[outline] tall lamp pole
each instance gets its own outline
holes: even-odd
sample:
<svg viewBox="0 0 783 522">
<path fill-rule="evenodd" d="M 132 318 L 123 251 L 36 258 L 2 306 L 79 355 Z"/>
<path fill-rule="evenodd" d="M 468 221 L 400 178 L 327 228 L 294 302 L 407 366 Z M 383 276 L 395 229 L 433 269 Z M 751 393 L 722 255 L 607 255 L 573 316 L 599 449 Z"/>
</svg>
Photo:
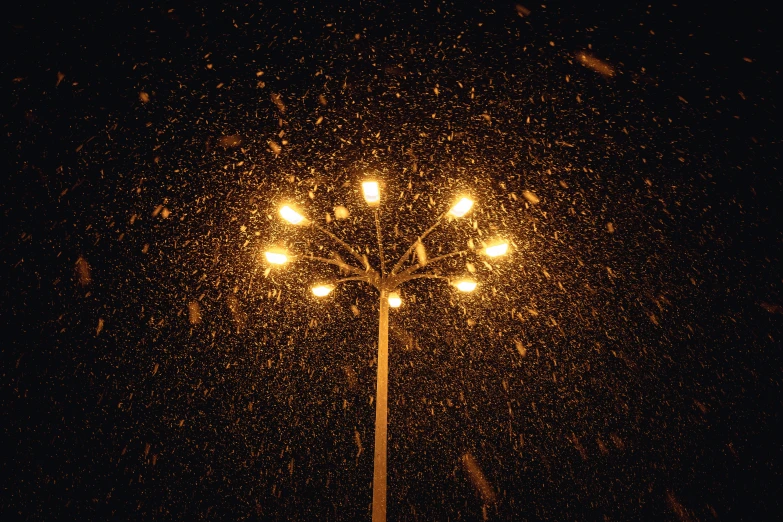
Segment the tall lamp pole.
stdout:
<svg viewBox="0 0 783 522">
<path fill-rule="evenodd" d="M 331 232 L 305 217 L 291 206 L 285 205 L 280 208 L 280 216 L 290 224 L 311 227 L 333 240 L 350 254 L 362 267 L 347 263 L 337 256 L 326 258 L 309 255 L 297 256 L 302 259 L 324 263 L 336 266 L 350 275 L 329 283 L 312 286 L 314 296 L 324 297 L 330 294 L 337 284 L 350 281 L 362 281 L 376 288 L 380 293 L 379 316 L 376 403 L 372 513 L 372 522 L 386 522 L 387 482 L 388 358 L 389 308 L 400 307 L 403 302 L 397 290 L 405 283 L 419 279 L 444 279 L 462 292 L 473 292 L 478 284 L 470 278 L 453 278 L 422 270 L 448 258 L 470 254 L 473 250 L 460 250 L 427 260 L 423 245 L 423 240 L 447 218 L 461 219 L 472 209 L 474 202 L 465 196 L 439 217 L 434 224 L 417 238 L 387 273 L 385 263 L 379 213 L 380 197 L 380 188 L 377 181 L 369 180 L 361 183 L 365 201 L 373 209 L 380 262 L 379 271 L 372 267 L 366 257 L 359 254 L 355 249 Z M 282 265 L 290 261 L 293 256 L 283 249 L 270 249 L 265 252 L 266 261 L 271 265 Z M 481 253 L 489 257 L 499 257 L 508 252 L 508 242 L 499 240 L 481 249 Z M 417 254 L 416 261 L 407 262 L 415 250 Z"/>
</svg>

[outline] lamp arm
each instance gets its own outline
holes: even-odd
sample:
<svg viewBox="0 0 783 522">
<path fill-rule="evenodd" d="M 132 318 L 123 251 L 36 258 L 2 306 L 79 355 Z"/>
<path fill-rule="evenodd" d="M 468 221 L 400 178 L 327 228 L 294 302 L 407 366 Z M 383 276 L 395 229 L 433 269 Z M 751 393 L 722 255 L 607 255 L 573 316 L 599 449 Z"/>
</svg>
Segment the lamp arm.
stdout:
<svg viewBox="0 0 783 522">
<path fill-rule="evenodd" d="M 366 258 L 360 255 L 348 244 L 344 241 L 328 230 L 311 221 L 311 226 L 321 232 L 327 235 L 336 242 L 343 247 L 356 259 L 364 266 L 367 271 L 372 270 Z"/>
<path fill-rule="evenodd" d="M 371 269 L 365 271 L 341 261 L 310 255 L 303 256 L 303 258 L 333 265 L 350 272 L 356 274 L 360 275 L 363 277 L 370 277 L 375 275 L 375 271 Z"/>
<path fill-rule="evenodd" d="M 376 209 L 374 213 L 377 239 L 379 251 L 380 263 L 380 272 L 382 277 L 385 276 L 385 263 L 382 238 L 380 220 L 379 214 L 379 210 Z"/>
<path fill-rule="evenodd" d="M 355 281 L 359 281 L 367 283 L 371 285 L 380 291 L 381 290 L 380 281 L 378 277 L 377 278 L 377 273 L 374 273 L 363 276 L 353 276 L 339 279 L 335 281 L 335 284 L 339 284 L 344 282 Z"/>
<path fill-rule="evenodd" d="M 407 259 L 410 255 L 417 244 L 421 242 L 441 223 L 447 212 L 445 212 L 439 216 L 434 224 L 422 234 L 414 241 L 403 255 L 397 262 L 394 266 L 390 274 L 392 275 L 396 274 L 399 269 L 402 265 Z"/>
<path fill-rule="evenodd" d="M 433 258 L 433 259 L 427 261 L 426 265 L 431 265 L 431 264 L 436 263 L 444 259 L 455 256 L 465 254 L 469 252 L 468 250 L 461 250 Z M 406 276 L 425 266 L 425 265 L 417 264 L 406 269 L 400 273 L 401 276 L 404 275 Z"/>
<path fill-rule="evenodd" d="M 417 279 L 440 279 L 449 280 L 449 277 L 431 273 L 421 273 L 423 274 L 406 275 L 400 274 L 395 278 L 394 283 L 395 287 L 403 284 L 409 281 Z"/>
<path fill-rule="evenodd" d="M 371 279 L 365 276 L 352 276 L 350 277 L 342 278 L 335 281 L 336 285 L 337 284 L 350 281 L 360 281 L 367 282 L 371 284 L 372 284 Z"/>
<path fill-rule="evenodd" d="M 428 265 L 448 258 L 465 254 L 469 253 L 469 250 L 465 249 L 463 250 L 457 251 L 447 254 L 440 256 L 438 256 L 432 259 L 427 262 Z"/>
</svg>

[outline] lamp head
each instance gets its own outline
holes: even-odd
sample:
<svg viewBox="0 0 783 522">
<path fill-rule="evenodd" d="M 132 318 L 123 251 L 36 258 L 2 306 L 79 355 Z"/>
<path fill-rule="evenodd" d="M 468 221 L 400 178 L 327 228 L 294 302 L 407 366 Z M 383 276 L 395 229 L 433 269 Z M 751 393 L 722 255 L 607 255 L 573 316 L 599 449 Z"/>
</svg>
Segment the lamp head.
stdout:
<svg viewBox="0 0 783 522">
<path fill-rule="evenodd" d="M 376 181 L 369 180 L 362 183 L 363 194 L 366 202 L 371 206 L 378 206 L 380 202 L 380 192 L 379 183 Z"/>
<path fill-rule="evenodd" d="M 474 201 L 467 197 L 463 197 L 450 209 L 449 214 L 454 217 L 460 218 L 467 214 L 471 209 L 473 207 Z"/>
<path fill-rule="evenodd" d="M 283 265 L 289 261 L 288 255 L 284 250 L 280 249 L 270 249 L 264 253 L 267 262 L 274 265 Z"/>
<path fill-rule="evenodd" d="M 388 302 L 390 307 L 394 308 L 398 308 L 401 306 L 402 302 L 400 295 L 396 292 L 390 292 L 388 298 Z"/>
<path fill-rule="evenodd" d="M 335 286 L 331 284 L 325 284 L 321 285 L 317 285 L 311 288 L 313 294 L 318 297 L 324 297 L 330 294 L 334 290 Z"/>
<path fill-rule="evenodd" d="M 496 257 L 504 255 L 508 252 L 509 244 L 505 241 L 501 241 L 491 244 L 484 249 L 484 253 L 489 257 Z"/>
<path fill-rule="evenodd" d="M 282 218 L 293 225 L 297 225 L 305 223 L 307 221 L 305 217 L 300 214 L 288 205 L 285 205 L 280 208 L 279 212 Z"/>
<path fill-rule="evenodd" d="M 468 279 L 460 279 L 455 284 L 456 288 L 462 292 L 468 293 L 473 291 L 477 288 L 477 284 L 474 280 Z"/>
</svg>

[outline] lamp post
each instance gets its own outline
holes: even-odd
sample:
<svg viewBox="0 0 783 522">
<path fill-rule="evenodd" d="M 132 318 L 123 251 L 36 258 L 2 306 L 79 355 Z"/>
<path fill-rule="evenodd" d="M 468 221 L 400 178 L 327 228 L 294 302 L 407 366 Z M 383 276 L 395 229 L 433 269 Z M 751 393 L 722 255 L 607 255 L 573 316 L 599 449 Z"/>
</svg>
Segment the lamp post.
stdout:
<svg viewBox="0 0 783 522">
<path fill-rule="evenodd" d="M 372 516 L 372 522 L 386 522 L 387 486 L 388 346 L 389 308 L 398 308 L 403 303 L 398 290 L 404 283 L 419 279 L 439 279 L 447 281 L 461 292 L 473 292 L 479 283 L 470 278 L 452 278 L 421 270 L 449 258 L 469 254 L 471 250 L 460 250 L 427 260 L 423 254 L 423 240 L 447 218 L 459 219 L 469 213 L 475 203 L 469 198 L 463 197 L 437 219 L 434 224 L 416 239 L 388 272 L 386 268 L 380 222 L 379 208 L 381 197 L 379 183 L 373 180 L 367 180 L 362 183 L 363 196 L 369 207 L 373 208 L 380 263 L 379 270 L 372 267 L 366 257 L 359 254 L 355 249 L 331 232 L 305 217 L 289 205 L 282 206 L 279 212 L 282 218 L 292 225 L 309 226 L 326 235 L 344 249 L 360 264 L 361 268 L 345 262 L 338 257 L 328 258 L 306 255 L 301 258 L 337 266 L 350 275 L 326 284 L 322 284 L 312 287 L 313 294 L 318 297 L 325 297 L 333 291 L 337 284 L 350 281 L 362 281 L 376 288 L 380 295 L 379 310 L 378 352 L 374 449 Z M 276 248 L 265 251 L 266 262 L 275 267 L 291 261 L 291 256 L 284 250 Z M 480 252 L 490 258 L 505 255 L 508 250 L 508 242 L 498 241 L 483 248 Z M 417 250 L 417 260 L 406 264 L 414 251 Z"/>
</svg>

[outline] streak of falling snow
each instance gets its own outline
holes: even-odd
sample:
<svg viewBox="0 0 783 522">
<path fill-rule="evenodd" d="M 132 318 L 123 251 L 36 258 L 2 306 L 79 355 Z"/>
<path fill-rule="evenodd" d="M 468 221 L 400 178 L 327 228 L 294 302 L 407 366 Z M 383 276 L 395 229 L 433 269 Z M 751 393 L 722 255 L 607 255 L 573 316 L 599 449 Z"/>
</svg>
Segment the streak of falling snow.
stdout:
<svg viewBox="0 0 783 522">
<path fill-rule="evenodd" d="M 8 460 L 1 510 L 12 518 L 91 520 L 132 513 L 139 519 L 280 520 L 366 520 L 372 492 L 379 294 L 363 277 L 380 263 L 380 237 L 387 274 L 410 245 L 402 270 L 417 265 L 436 277 L 409 281 L 397 290 L 404 304 L 389 315 L 389 520 L 774 519 L 782 458 L 777 439 L 783 307 L 780 254 L 777 99 L 780 46 L 772 10 L 764 6 L 731 11 L 690 5 L 527 4 L 492 2 L 234 4 L 201 2 L 159 8 L 114 4 L 107 8 L 44 8 L 29 2 L 7 13 L 13 48 L 6 56 L 4 135 L 7 179 L 0 197 L 3 226 L 4 430 Z M 360 183 L 371 178 L 380 182 L 380 205 L 367 208 Z M 295 226 L 278 218 L 284 203 L 308 218 Z M 465 216 L 447 215 L 451 205 L 468 195 L 475 203 Z M 485 249 L 501 239 L 509 241 L 507 255 L 488 258 Z M 286 254 L 286 264 L 270 266 L 263 254 L 270 249 Z M 456 283 L 468 277 L 477 286 L 464 294 Z M 426 239 L 420 236 L 440 215 L 444 218 Z M 334 291 L 312 294 L 316 284 Z"/>
</svg>

